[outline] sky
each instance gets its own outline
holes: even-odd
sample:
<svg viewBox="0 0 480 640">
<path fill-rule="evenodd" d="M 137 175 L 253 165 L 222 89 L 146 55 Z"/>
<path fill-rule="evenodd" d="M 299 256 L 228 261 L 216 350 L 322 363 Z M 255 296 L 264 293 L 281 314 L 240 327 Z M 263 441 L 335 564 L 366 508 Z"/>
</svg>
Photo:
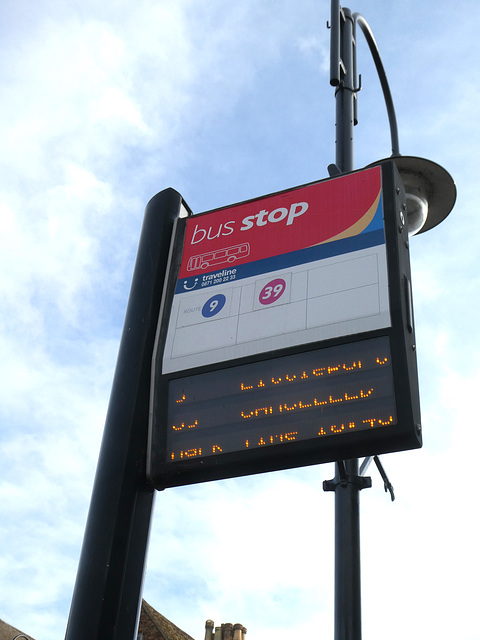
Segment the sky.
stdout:
<svg viewBox="0 0 480 640">
<path fill-rule="evenodd" d="M 335 157 L 334 92 L 329 83 L 329 1 L 243 0 L 231 4 L 215 0 L 112 0 L 101 3 L 91 0 L 4 0 L 0 7 L 0 565 L 0 618 L 40 640 L 64 637 L 145 205 L 154 194 L 169 186 L 178 190 L 195 213 L 324 178 Z M 363 15 L 374 32 L 387 73 L 397 113 L 401 154 L 428 158 L 448 169 L 459 191 L 454 210 L 440 226 L 410 241 L 424 448 L 386 455 L 380 458 L 395 489 L 396 501 L 392 503 L 373 464 L 369 470 L 374 486 L 361 494 L 362 617 L 364 637 L 373 640 L 434 637 L 438 640 L 478 640 L 478 476 L 476 458 L 480 443 L 477 407 L 480 372 L 477 170 L 479 165 L 477 32 L 480 10 L 476 3 L 421 0 L 358 0 L 350 9 Z M 244 624 L 251 639 L 286 640 L 295 637 L 333 638 L 334 497 L 321 484 L 335 475 L 333 463 L 171 489 L 156 495 L 143 595 L 150 604 L 197 640 L 203 640 L 205 619 Z M 367 45 L 359 33 L 358 69 L 362 76 L 355 141 L 356 169 L 390 155 L 390 137 L 383 97 Z"/>
</svg>

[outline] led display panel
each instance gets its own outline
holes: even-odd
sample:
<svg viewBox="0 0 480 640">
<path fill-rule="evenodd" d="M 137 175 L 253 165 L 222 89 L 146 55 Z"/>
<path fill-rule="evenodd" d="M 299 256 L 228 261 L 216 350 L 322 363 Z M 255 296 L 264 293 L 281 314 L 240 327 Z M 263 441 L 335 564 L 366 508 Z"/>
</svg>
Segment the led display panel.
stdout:
<svg viewBox="0 0 480 640">
<path fill-rule="evenodd" d="M 397 422 L 391 358 L 388 337 L 370 340 L 291 355 L 174 380 L 169 385 L 167 457 L 171 462 L 195 458 L 204 455 L 218 455 L 284 443 L 296 442 L 389 426 Z"/>
<path fill-rule="evenodd" d="M 204 214 L 179 219 L 172 241 L 169 270 L 159 322 L 152 372 L 150 438 L 148 456 L 149 478 L 158 489 L 179 485 L 411 448 L 421 446 L 420 423 L 407 232 L 401 213 L 405 198 L 402 184 L 392 162 Z"/>
</svg>

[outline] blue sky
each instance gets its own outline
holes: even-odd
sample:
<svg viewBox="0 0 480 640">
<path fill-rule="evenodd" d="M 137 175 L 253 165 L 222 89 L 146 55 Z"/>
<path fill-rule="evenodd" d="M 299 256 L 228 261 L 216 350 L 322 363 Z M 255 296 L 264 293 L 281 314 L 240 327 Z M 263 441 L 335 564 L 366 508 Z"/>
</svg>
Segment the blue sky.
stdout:
<svg viewBox="0 0 480 640">
<path fill-rule="evenodd" d="M 329 1 L 241 0 L 231 6 L 217 0 L 153 0 L 97 2 L 4 0 L 0 9 L 0 140 L 0 380 L 0 618 L 41 640 L 64 635 L 145 204 L 154 194 L 170 185 L 180 191 L 195 213 L 327 177 L 326 166 L 334 161 L 334 97 L 329 82 Z M 478 167 L 478 8 L 474 2 L 359 0 L 350 10 L 364 14 L 378 42 L 396 106 L 402 154 L 426 157 L 445 167 L 455 179 L 459 195 L 453 213 L 442 225 L 410 241 L 424 438 L 424 449 L 381 457 L 398 497 L 392 505 L 373 467 L 373 488 L 361 494 L 363 632 L 370 640 L 431 637 L 441 640 L 478 638 L 476 609 L 479 571 L 476 455 L 479 443 L 478 394 L 480 374 L 477 171 Z M 333 496 L 322 491 L 322 481 L 334 476 L 333 464 L 174 489 L 157 494 L 143 595 L 158 610 L 198 640 L 203 639 L 205 619 L 243 623 L 252 638 L 333 637 Z M 359 34 L 358 68 L 363 78 L 355 140 L 355 165 L 357 169 L 390 154 L 389 129 L 382 95 L 367 45 Z"/>
</svg>

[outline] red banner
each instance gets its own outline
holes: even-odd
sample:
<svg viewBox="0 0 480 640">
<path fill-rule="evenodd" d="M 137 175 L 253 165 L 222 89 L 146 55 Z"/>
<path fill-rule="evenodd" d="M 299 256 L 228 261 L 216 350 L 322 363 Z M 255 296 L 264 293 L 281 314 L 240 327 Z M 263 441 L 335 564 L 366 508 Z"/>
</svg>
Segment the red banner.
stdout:
<svg viewBox="0 0 480 640">
<path fill-rule="evenodd" d="M 381 171 L 379 166 L 365 170 L 267 196 L 188 218 L 180 278 L 187 277 L 209 270 L 258 260 L 356 235 L 378 226 L 372 222 L 377 211 L 381 193 Z"/>
</svg>

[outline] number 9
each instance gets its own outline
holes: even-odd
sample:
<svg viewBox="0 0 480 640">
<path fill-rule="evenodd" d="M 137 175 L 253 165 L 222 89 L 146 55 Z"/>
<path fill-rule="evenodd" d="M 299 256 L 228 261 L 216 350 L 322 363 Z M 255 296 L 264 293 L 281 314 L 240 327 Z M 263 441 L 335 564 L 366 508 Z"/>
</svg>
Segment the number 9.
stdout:
<svg viewBox="0 0 480 640">
<path fill-rule="evenodd" d="M 223 308 L 226 302 L 226 296 L 222 294 L 217 294 L 206 301 L 203 307 L 201 312 L 203 317 L 209 318 L 215 315 L 220 312 Z"/>
</svg>

